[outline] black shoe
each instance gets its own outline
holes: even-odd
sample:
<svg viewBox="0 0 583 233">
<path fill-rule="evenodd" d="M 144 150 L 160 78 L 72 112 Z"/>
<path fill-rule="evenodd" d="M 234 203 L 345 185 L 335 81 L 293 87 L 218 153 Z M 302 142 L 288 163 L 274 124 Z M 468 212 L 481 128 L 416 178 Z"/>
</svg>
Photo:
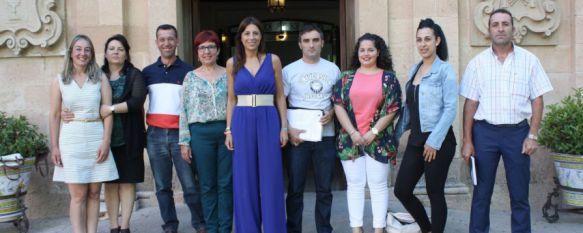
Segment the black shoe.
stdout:
<svg viewBox="0 0 583 233">
<path fill-rule="evenodd" d="M 110 229 L 110 233 L 120 233 L 120 227 L 117 227 L 119 228 Z"/>
<path fill-rule="evenodd" d="M 128 229 L 120 229 L 119 233 L 130 233 L 129 227 Z"/>
</svg>

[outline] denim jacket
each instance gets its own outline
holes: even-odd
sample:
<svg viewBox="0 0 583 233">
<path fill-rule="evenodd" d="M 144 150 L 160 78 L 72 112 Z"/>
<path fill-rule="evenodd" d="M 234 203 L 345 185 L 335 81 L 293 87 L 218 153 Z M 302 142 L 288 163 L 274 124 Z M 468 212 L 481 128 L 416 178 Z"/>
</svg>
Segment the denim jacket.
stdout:
<svg viewBox="0 0 583 233">
<path fill-rule="evenodd" d="M 439 150 L 446 135 L 456 116 L 458 103 L 458 88 L 456 75 L 453 67 L 449 64 L 436 57 L 429 73 L 423 76 L 419 88 L 419 113 L 421 132 L 431 132 L 425 143 L 434 149 Z M 409 111 L 404 100 L 402 110 L 396 128 L 396 136 L 398 140 L 404 132 L 410 129 L 410 116 Z M 413 79 L 417 71 L 422 63 L 420 62 L 412 67 L 408 74 L 409 82 Z M 407 82 L 406 90 L 411 83 Z"/>
</svg>

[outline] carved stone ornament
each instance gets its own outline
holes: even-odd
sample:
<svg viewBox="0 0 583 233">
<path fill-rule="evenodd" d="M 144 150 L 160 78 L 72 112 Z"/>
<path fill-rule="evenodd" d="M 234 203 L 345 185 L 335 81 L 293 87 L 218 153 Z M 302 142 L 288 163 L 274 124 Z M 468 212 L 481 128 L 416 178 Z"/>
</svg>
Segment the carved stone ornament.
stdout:
<svg viewBox="0 0 583 233">
<path fill-rule="evenodd" d="M 63 32 L 63 21 L 59 15 L 54 10 L 56 6 L 55 0 L 0 0 L 0 48 L 5 46 L 12 51 L 15 56 L 19 56 L 23 50 L 32 45 L 46 48 L 57 43 Z"/>
<path fill-rule="evenodd" d="M 522 44 L 547 45 L 556 44 L 556 39 L 553 38 L 553 34 L 559 27 L 561 19 L 561 10 L 558 1 L 554 0 L 478 0 L 480 2 L 474 5 L 473 20 L 476 27 L 485 41 L 488 41 L 488 20 L 491 13 L 498 8 L 504 8 L 510 11 L 513 15 L 515 28 L 514 39 L 515 43 Z M 473 44 L 478 41 L 473 40 Z"/>
</svg>

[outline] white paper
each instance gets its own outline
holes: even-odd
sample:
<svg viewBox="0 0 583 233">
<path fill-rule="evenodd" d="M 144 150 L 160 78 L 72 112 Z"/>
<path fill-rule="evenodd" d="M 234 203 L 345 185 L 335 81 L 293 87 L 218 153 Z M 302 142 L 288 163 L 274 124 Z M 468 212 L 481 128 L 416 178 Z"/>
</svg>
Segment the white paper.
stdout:
<svg viewBox="0 0 583 233">
<path fill-rule="evenodd" d="M 305 130 L 304 133 L 299 134 L 300 139 L 305 141 L 309 141 L 316 142 L 321 141 L 322 137 L 322 131 L 323 127 L 320 120 L 323 115 L 322 110 L 294 109 L 287 109 L 287 117 L 290 128 Z"/>
<path fill-rule="evenodd" d="M 470 172 L 473 185 L 476 186 L 477 184 L 477 176 L 476 169 L 475 160 L 474 156 L 470 156 Z"/>
</svg>

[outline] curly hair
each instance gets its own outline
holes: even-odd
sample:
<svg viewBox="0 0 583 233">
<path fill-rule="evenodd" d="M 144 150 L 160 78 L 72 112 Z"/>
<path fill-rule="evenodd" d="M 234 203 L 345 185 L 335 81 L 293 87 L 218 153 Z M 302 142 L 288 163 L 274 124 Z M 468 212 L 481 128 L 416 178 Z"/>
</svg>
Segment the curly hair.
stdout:
<svg viewBox="0 0 583 233">
<path fill-rule="evenodd" d="M 361 41 L 368 40 L 373 42 L 376 49 L 379 50 L 379 55 L 376 61 L 376 66 L 384 70 L 388 70 L 389 71 L 394 72 L 393 67 L 392 56 L 388 47 L 384 40 L 379 36 L 375 34 L 370 33 L 366 33 L 360 37 L 359 37 L 354 48 L 352 58 L 351 69 L 355 70 L 359 68 L 361 64 L 358 57 L 358 51 L 360 47 Z"/>
</svg>

